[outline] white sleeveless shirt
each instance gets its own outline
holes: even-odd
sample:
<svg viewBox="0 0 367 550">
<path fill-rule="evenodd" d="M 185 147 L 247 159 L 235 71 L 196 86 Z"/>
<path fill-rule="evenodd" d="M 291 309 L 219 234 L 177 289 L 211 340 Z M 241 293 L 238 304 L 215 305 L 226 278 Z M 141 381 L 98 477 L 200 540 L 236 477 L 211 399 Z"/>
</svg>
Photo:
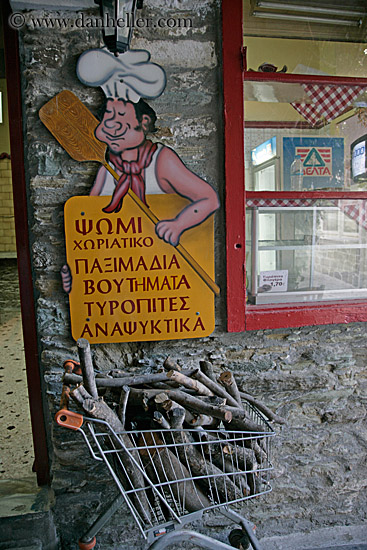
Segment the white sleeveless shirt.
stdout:
<svg viewBox="0 0 367 550">
<path fill-rule="evenodd" d="M 145 195 L 154 194 L 163 194 L 164 192 L 160 187 L 157 179 L 156 172 L 156 164 L 158 156 L 164 145 L 158 142 L 157 148 L 148 167 L 144 170 L 143 174 L 143 178 L 145 182 Z M 112 196 L 114 192 L 116 185 L 116 181 L 110 173 L 106 169 L 103 185 L 100 193 L 98 194 L 101 196 Z M 115 168 L 113 164 L 109 162 L 112 168 Z"/>
</svg>

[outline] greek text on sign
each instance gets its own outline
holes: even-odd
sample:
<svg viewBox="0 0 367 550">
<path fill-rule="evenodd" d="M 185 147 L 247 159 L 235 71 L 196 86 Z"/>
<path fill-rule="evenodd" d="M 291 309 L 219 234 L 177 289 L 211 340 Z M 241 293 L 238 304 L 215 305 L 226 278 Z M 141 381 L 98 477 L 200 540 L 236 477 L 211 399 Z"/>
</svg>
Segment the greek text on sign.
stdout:
<svg viewBox="0 0 367 550">
<path fill-rule="evenodd" d="M 296 156 L 300 154 L 304 169 L 304 175 L 317 177 L 328 176 L 332 175 L 332 147 L 296 147 Z"/>
<path fill-rule="evenodd" d="M 264 271 L 260 272 L 259 283 L 259 287 L 265 287 L 267 292 L 272 292 L 287 291 L 288 283 L 288 270 L 273 270 L 271 271 Z"/>
<path fill-rule="evenodd" d="M 75 340 L 81 337 L 87 338 L 91 343 L 125 342 L 203 337 L 212 333 L 214 329 L 214 294 L 192 268 L 178 253 L 174 247 L 164 242 L 156 234 L 154 225 L 127 195 L 124 199 L 124 208 L 118 213 L 105 214 L 102 209 L 106 204 L 106 196 L 83 196 L 70 198 L 65 205 L 65 227 L 67 258 L 72 277 L 72 289 L 69 295 L 72 335 Z M 198 258 L 203 269 L 214 278 L 214 247 L 213 218 L 209 218 L 205 222 L 182 235 L 182 242 L 194 258 Z M 175 216 L 187 202 L 181 196 L 167 195 L 149 195 L 149 204 L 159 216 Z"/>
</svg>

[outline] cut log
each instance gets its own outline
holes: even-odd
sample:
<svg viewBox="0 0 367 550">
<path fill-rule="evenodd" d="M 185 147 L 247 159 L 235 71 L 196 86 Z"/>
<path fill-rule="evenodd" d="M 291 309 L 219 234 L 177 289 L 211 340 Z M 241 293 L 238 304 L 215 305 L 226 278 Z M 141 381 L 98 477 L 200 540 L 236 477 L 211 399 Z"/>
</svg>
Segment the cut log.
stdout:
<svg viewBox="0 0 367 550">
<path fill-rule="evenodd" d="M 81 350 L 82 377 L 75 372 L 74 365 L 69 366 L 64 376 L 64 385 L 79 384 L 69 395 L 80 406 L 87 416 L 107 422 L 112 429 L 103 429 L 103 424 L 98 424 L 98 431 L 105 432 L 106 436 L 100 434 L 100 442 L 110 450 L 120 451 L 105 454 L 104 458 L 109 461 L 116 475 L 130 495 L 137 512 L 144 521 L 149 521 L 158 497 L 154 489 L 156 483 L 162 498 L 167 498 L 167 504 L 161 503 L 161 510 L 167 520 L 171 517 L 167 512 L 172 501 L 179 516 L 186 511 L 200 510 L 214 504 L 235 501 L 257 493 L 262 482 L 259 471 L 269 461 L 264 422 L 265 418 L 273 419 L 277 417 L 267 407 L 244 392 L 240 392 L 231 371 L 223 372 L 217 382 L 211 363 L 204 361 L 199 362 L 202 369 L 183 369 L 170 358 L 165 359 L 163 372 L 144 374 L 130 374 L 114 368 L 107 374 L 100 373 L 95 378 L 88 341 L 81 338 L 77 345 Z M 151 448 L 137 449 L 137 436 L 126 434 L 125 423 L 143 437 L 150 438 Z M 250 406 L 244 406 L 245 400 L 252 404 L 262 412 L 258 415 L 252 414 Z M 213 432 L 221 422 L 228 431 L 225 437 L 221 431 Z M 98 389 L 112 404 L 110 409 L 105 400 L 98 397 Z M 205 486 L 209 499 L 202 493 Z M 188 425 L 191 431 L 185 429 Z"/>
<path fill-rule="evenodd" d="M 252 495 L 256 494 L 256 487 L 255 482 L 257 466 L 256 457 L 254 451 L 243 446 L 243 441 L 239 440 L 231 442 L 224 438 L 221 442 L 217 437 L 211 433 L 206 432 L 204 429 L 200 433 L 200 439 L 209 443 L 202 446 L 205 456 L 218 467 L 226 472 L 235 474 L 235 484 L 240 485 L 245 495 Z M 237 475 L 238 471 L 241 474 Z"/>
<path fill-rule="evenodd" d="M 237 402 L 237 406 L 242 407 L 242 403 L 240 393 L 236 382 L 233 373 L 230 371 L 222 372 L 218 379 L 219 382 L 225 387 L 227 391 L 233 398 Z"/>
<path fill-rule="evenodd" d="M 206 487 L 209 496 L 216 502 L 226 502 L 239 499 L 246 496 L 243 492 L 241 484 L 239 486 L 227 475 L 220 469 L 212 463 L 206 460 L 202 453 L 197 447 L 190 435 L 187 431 L 173 432 L 173 437 L 177 445 L 177 452 L 181 461 L 188 469 L 194 477 L 198 477 L 197 482 L 201 485 Z"/>
<path fill-rule="evenodd" d="M 257 463 L 259 468 L 262 468 L 264 464 L 266 464 L 268 460 L 268 456 L 266 452 L 261 448 L 257 440 L 255 439 L 249 439 L 245 441 L 245 447 L 253 451 L 255 455 Z"/>
<path fill-rule="evenodd" d="M 90 394 L 94 398 L 98 398 L 98 393 L 95 380 L 94 370 L 89 342 L 83 338 L 78 338 L 77 343 L 78 353 L 80 361 L 80 366 L 82 371 L 83 383 L 86 389 Z"/>
<path fill-rule="evenodd" d="M 69 404 L 70 392 L 71 391 L 69 386 L 65 384 L 63 384 L 61 396 L 60 401 L 60 409 L 68 409 Z"/>
<path fill-rule="evenodd" d="M 82 384 L 81 384 L 73 390 L 70 394 L 72 398 L 78 405 L 82 407 L 83 401 L 84 399 L 88 399 L 92 397 Z"/>
<path fill-rule="evenodd" d="M 162 372 L 164 373 L 139 375 L 133 375 L 113 376 L 110 378 L 97 378 L 95 382 L 98 388 L 117 388 L 125 385 L 130 386 L 135 386 L 155 383 L 156 382 L 170 382 L 167 378 L 167 372 Z M 65 383 L 74 384 L 79 384 L 83 379 L 78 375 L 66 373 L 64 376 Z M 190 377 L 195 369 L 185 371 L 186 377 Z"/>
<path fill-rule="evenodd" d="M 199 363 L 201 371 L 209 378 L 216 382 L 216 380 L 212 364 L 209 361 L 203 360 L 199 362 Z"/>
<path fill-rule="evenodd" d="M 218 424 L 219 420 L 207 415 L 201 414 L 194 414 L 186 410 L 185 415 L 185 421 L 188 426 L 192 427 L 196 427 L 203 426 L 215 428 Z"/>
<path fill-rule="evenodd" d="M 170 423 L 172 429 L 182 429 L 183 423 L 185 419 L 185 413 L 186 411 L 184 407 L 173 401 L 172 400 L 172 405 L 168 413 L 168 415 Z"/>
<path fill-rule="evenodd" d="M 141 470 L 138 466 L 141 463 L 139 454 L 134 444 L 124 429 L 118 417 L 108 406 L 103 400 L 93 398 L 82 385 L 70 393 L 71 398 L 79 405 L 86 414 L 92 418 L 106 421 L 111 427 L 117 435 L 113 437 L 114 444 L 117 449 L 121 449 L 119 452 L 119 456 L 123 462 L 126 476 L 121 476 L 121 474 L 116 472 L 119 478 L 126 490 L 143 488 L 145 484 L 145 480 Z M 132 500 L 137 511 L 145 522 L 150 522 L 150 513 L 149 502 L 145 491 L 143 490 L 135 494 L 132 492 Z M 109 436 L 111 432 L 107 430 L 106 432 Z M 104 426 L 100 424 L 99 429 Z"/>
<path fill-rule="evenodd" d="M 111 377 L 116 378 L 120 377 L 129 376 L 129 374 L 124 371 L 123 371 L 120 369 L 113 369 L 107 373 Z"/>
<path fill-rule="evenodd" d="M 147 384 L 154 383 L 154 380 L 159 381 L 167 380 L 165 372 L 164 374 L 154 375 L 124 376 L 107 378 L 109 377 L 97 378 L 96 377 L 95 381 L 97 388 L 120 388 L 124 386 L 130 386 L 143 385 Z M 66 373 L 63 378 L 64 382 L 70 384 L 80 384 L 84 379 L 80 376 L 73 374 Z"/>
<path fill-rule="evenodd" d="M 131 389 L 127 386 L 123 386 L 121 390 L 119 405 L 118 412 L 118 416 L 120 420 L 123 427 L 124 429 L 125 427 L 126 413 L 126 409 L 128 401 L 130 390 Z"/>
<path fill-rule="evenodd" d="M 231 422 L 231 425 L 228 425 L 228 429 L 234 430 L 251 431 L 262 433 L 263 427 L 248 418 L 244 410 L 237 407 L 223 406 L 216 406 L 206 401 L 214 398 L 203 396 L 203 399 L 188 394 L 180 390 L 167 390 L 165 393 L 168 397 L 181 405 L 188 410 L 214 417 L 228 423 Z M 161 389 L 148 389 L 144 390 L 132 388 L 130 392 L 129 400 L 133 405 L 140 404 L 147 411 L 149 407 L 149 400 L 161 393 Z M 102 380 L 97 378 L 96 383 L 98 384 L 107 382 L 108 385 L 115 380 L 110 379 Z M 69 377 L 76 376 L 67 374 L 64 376 L 65 382 L 69 381 Z"/>
<path fill-rule="evenodd" d="M 171 494 L 179 505 L 175 511 L 181 516 L 186 509 L 189 513 L 211 507 L 211 503 L 201 490 L 197 487 L 191 477 L 189 472 L 176 455 L 176 454 L 166 447 L 162 439 L 155 433 L 150 433 L 140 437 L 139 442 L 140 451 L 145 467 L 151 465 L 151 475 L 155 474 L 156 482 L 156 487 L 163 497 L 170 502 L 172 499 Z M 147 446 L 156 446 L 156 448 L 144 449 L 145 444 Z"/>
<path fill-rule="evenodd" d="M 222 420 L 228 422 L 232 421 L 232 414 L 227 408 L 223 408 L 215 406 L 205 402 L 198 398 L 187 394 L 182 391 L 178 390 L 169 390 L 167 394 L 169 398 L 175 401 L 184 407 L 195 412 L 206 414 Z"/>
<path fill-rule="evenodd" d="M 169 423 L 162 413 L 158 411 L 154 411 L 153 416 L 154 421 L 163 429 L 169 430 L 172 428 L 171 427 Z"/>
<path fill-rule="evenodd" d="M 200 400 L 205 403 L 215 406 L 220 407 L 224 407 L 226 404 L 226 398 L 214 395 L 212 396 L 200 396 Z"/>
<path fill-rule="evenodd" d="M 157 408 L 163 410 L 168 415 L 169 423 L 172 429 L 181 429 L 185 418 L 186 409 L 177 403 L 171 400 L 166 393 L 161 393 L 156 396 L 154 400 Z"/>
<path fill-rule="evenodd" d="M 71 385 L 77 385 L 83 383 L 83 379 L 81 375 L 77 375 L 72 373 L 66 372 L 65 373 L 62 379 L 64 384 Z"/>
<path fill-rule="evenodd" d="M 228 428 L 232 431 L 236 430 L 241 431 L 246 431 L 259 433 L 263 433 L 264 429 L 263 426 L 257 423 L 250 418 L 244 409 L 237 408 L 226 406 L 226 409 L 231 412 L 232 416 L 232 420 Z"/>
<path fill-rule="evenodd" d="M 125 374 L 121 376 L 114 375 L 114 379 L 118 385 L 120 381 L 125 385 L 134 386 L 154 383 L 155 382 L 167 382 L 167 376 L 165 372 L 154 374 L 130 375 Z"/>
<path fill-rule="evenodd" d="M 144 386 L 149 389 L 160 389 L 164 390 L 169 389 L 179 388 L 179 384 L 178 384 L 174 382 L 166 381 L 168 382 L 155 382 L 151 384 L 145 384 Z"/>
<path fill-rule="evenodd" d="M 234 462 L 238 465 L 238 470 L 245 471 L 256 471 L 258 467 L 254 450 L 244 446 L 244 441 L 231 442 L 226 439 L 222 441 L 218 442 L 218 438 L 214 435 L 204 430 L 200 432 L 200 437 L 211 444 L 203 447 L 206 455 L 208 453 L 210 447 L 211 452 L 218 455 L 222 453 L 226 456 L 231 457 Z"/>
<path fill-rule="evenodd" d="M 225 398 L 228 405 L 238 407 L 237 401 L 225 390 L 225 388 L 210 378 L 199 369 L 197 369 L 192 376 L 203 384 L 207 386 L 213 393 L 221 397 Z"/>
<path fill-rule="evenodd" d="M 192 411 L 209 415 L 218 418 L 227 423 L 231 430 L 247 431 L 251 431 L 259 433 L 263 431 L 262 427 L 247 417 L 245 411 L 241 409 L 227 406 L 219 407 L 207 403 L 202 399 L 186 394 L 179 390 L 170 390 L 166 392 L 169 398 L 177 402 L 186 408 Z"/>
<path fill-rule="evenodd" d="M 168 371 L 173 370 L 180 372 L 182 369 L 178 363 L 174 361 L 171 357 L 167 357 L 163 364 L 164 369 Z"/>
<path fill-rule="evenodd" d="M 129 396 L 129 408 L 131 405 L 136 406 L 140 406 L 144 408 L 144 410 L 148 410 L 150 400 L 154 400 L 154 399 L 158 394 L 162 393 L 162 389 L 145 389 L 131 388 Z"/>
<path fill-rule="evenodd" d="M 245 469 L 243 471 L 231 456 L 225 456 L 220 450 L 218 453 L 214 453 L 209 450 L 208 457 L 213 464 L 219 468 L 222 472 L 233 474 L 230 478 L 241 490 L 242 495 L 247 496 L 251 495 L 251 490 L 250 485 L 247 480 L 248 475 Z"/>
<path fill-rule="evenodd" d="M 195 390 L 199 395 L 209 396 L 213 396 L 213 392 L 206 386 L 199 381 L 188 376 L 187 376 L 181 372 L 176 371 L 172 370 L 167 373 L 167 377 L 172 381 L 176 382 L 189 389 Z M 196 371 L 194 370 L 192 374 Z"/>
</svg>

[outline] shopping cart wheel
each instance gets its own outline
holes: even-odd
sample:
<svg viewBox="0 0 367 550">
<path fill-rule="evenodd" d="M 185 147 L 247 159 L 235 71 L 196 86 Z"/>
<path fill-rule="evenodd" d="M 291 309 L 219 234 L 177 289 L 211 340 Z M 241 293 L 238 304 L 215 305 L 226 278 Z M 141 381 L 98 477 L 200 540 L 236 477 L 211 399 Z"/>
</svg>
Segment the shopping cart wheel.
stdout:
<svg viewBox="0 0 367 550">
<path fill-rule="evenodd" d="M 250 540 L 247 534 L 243 530 L 239 529 L 233 529 L 230 533 L 228 538 L 231 545 L 235 548 L 242 550 L 247 550 L 250 546 Z"/>
<path fill-rule="evenodd" d="M 96 537 L 94 536 L 93 538 L 87 541 L 82 539 L 79 540 L 78 543 L 80 550 L 89 550 L 93 549 L 96 544 Z"/>
</svg>

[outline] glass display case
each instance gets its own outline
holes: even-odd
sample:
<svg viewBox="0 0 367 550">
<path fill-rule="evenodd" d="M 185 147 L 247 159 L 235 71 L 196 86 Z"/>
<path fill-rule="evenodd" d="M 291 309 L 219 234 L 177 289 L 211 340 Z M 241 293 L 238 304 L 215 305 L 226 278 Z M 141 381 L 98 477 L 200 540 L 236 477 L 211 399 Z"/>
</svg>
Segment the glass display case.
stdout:
<svg viewBox="0 0 367 550">
<path fill-rule="evenodd" d="M 352 299 L 367 299 L 367 200 L 303 200 L 303 205 L 292 206 L 290 200 L 285 207 L 280 199 L 277 206 L 263 206 L 261 199 L 247 205 L 246 226 L 246 274 L 248 303 L 263 304 Z"/>
</svg>

